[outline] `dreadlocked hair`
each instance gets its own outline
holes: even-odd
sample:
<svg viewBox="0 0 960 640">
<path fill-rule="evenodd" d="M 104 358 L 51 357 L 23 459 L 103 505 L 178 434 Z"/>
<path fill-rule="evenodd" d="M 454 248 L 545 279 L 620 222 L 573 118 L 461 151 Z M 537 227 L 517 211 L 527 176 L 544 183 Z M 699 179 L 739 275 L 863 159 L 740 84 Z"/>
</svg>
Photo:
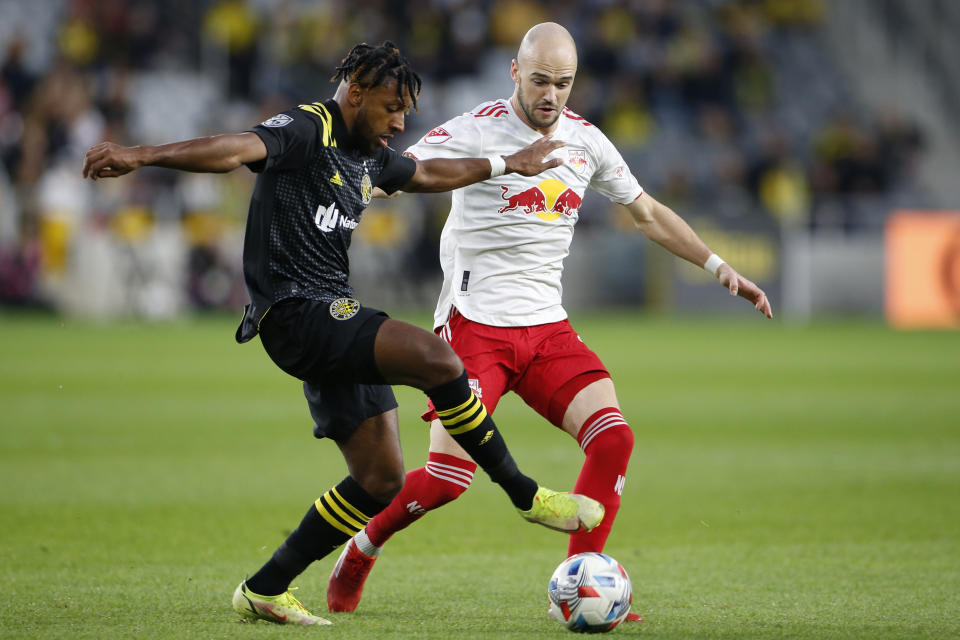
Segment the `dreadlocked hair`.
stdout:
<svg viewBox="0 0 960 640">
<path fill-rule="evenodd" d="M 334 82 L 341 81 L 358 84 L 365 89 L 383 85 L 390 79 L 397 80 L 397 95 L 403 98 L 403 87 L 407 88 L 412 99 L 413 108 L 417 108 L 417 100 L 421 87 L 421 79 L 393 42 L 388 40 L 376 47 L 363 43 L 354 46 L 336 69 L 335 75 L 330 79 Z"/>
</svg>

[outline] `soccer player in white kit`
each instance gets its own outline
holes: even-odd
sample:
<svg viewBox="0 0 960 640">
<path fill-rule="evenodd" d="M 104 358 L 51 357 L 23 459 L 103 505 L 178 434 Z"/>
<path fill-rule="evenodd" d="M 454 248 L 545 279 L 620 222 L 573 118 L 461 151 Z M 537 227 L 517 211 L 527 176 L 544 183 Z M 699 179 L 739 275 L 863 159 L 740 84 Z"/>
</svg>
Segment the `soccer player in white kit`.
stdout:
<svg viewBox="0 0 960 640">
<path fill-rule="evenodd" d="M 543 23 L 528 30 L 509 69 L 516 88 L 511 98 L 488 102 L 433 129 L 406 152 L 417 159 L 489 156 L 494 166 L 500 157 L 549 134 L 566 145 L 550 154 L 564 163 L 537 176 L 503 175 L 454 191 L 450 213 L 441 237 L 440 258 L 444 280 L 434 319 L 435 332 L 448 341 L 464 362 L 473 389 L 491 414 L 502 394 L 511 390 L 555 426 L 574 436 L 586 455 L 574 491 L 596 499 L 606 507 L 603 522 L 592 531 L 571 533 L 567 556 L 586 551 L 602 551 L 618 510 L 634 436 L 620 410 L 612 380 L 598 357 L 576 335 L 561 304 L 561 274 L 587 187 L 627 208 L 641 232 L 676 255 L 712 272 L 732 295 L 744 297 L 769 319 L 773 311 L 764 292 L 717 257 L 679 216 L 644 192 L 612 143 L 593 125 L 565 107 L 576 74 L 577 56 L 572 36 L 557 23 Z M 328 583 L 328 607 L 333 611 L 352 611 L 358 605 L 366 577 L 387 538 L 429 512 L 455 499 L 470 486 L 476 465 L 446 432 L 433 411 L 426 412 L 425 419 L 432 419 L 430 451 L 427 466 L 408 472 L 402 492 L 345 546 Z"/>
</svg>

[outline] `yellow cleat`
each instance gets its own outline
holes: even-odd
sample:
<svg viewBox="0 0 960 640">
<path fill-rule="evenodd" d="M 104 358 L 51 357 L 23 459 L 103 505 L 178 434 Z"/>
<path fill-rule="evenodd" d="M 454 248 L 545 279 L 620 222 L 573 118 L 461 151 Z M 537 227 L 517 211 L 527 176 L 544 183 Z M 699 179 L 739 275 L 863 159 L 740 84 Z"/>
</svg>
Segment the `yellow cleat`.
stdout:
<svg viewBox="0 0 960 640">
<path fill-rule="evenodd" d="M 528 511 L 518 510 L 521 516 L 528 521 L 540 524 L 548 528 L 571 533 L 580 532 L 588 532 L 600 524 L 604 515 L 604 506 L 596 500 L 583 495 L 565 492 L 558 492 L 539 486 L 532 505 Z"/>
<path fill-rule="evenodd" d="M 248 589 L 244 580 L 237 588 L 234 593 L 232 603 L 234 610 L 246 618 L 254 620 L 265 620 L 279 624 L 312 625 L 328 625 L 332 624 L 329 620 L 313 615 L 288 591 L 275 596 L 263 596 L 255 594 Z"/>
</svg>

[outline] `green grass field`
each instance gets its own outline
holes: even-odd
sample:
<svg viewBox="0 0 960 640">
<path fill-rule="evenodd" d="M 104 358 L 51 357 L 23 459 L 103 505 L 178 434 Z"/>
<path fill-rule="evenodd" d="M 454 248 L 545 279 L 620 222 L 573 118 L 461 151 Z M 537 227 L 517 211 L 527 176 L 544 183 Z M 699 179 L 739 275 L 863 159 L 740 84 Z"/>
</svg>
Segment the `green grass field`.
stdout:
<svg viewBox="0 0 960 640">
<path fill-rule="evenodd" d="M 233 344 L 234 318 L 159 324 L 92 325 L 46 317 L 0 318 L 0 571 L 5 605 L 0 610 L 0 636 L 7 638 L 490 638 L 564 638 L 568 633 L 546 618 L 546 581 L 566 550 L 564 536 L 523 522 L 482 473 L 464 497 L 390 542 L 368 583 L 365 599 L 354 614 L 331 614 L 335 627 L 303 629 L 241 623 L 229 606 L 233 587 L 264 561 L 319 493 L 340 480 L 346 471 L 334 443 L 314 440 L 299 384 L 274 368 L 258 344 Z M 619 519 L 606 549 L 626 566 L 634 583 L 634 606 L 648 621 L 618 627 L 616 637 L 681 638 L 944 638 L 960 636 L 960 333 L 895 333 L 878 324 L 843 322 L 796 329 L 776 322 L 682 321 L 621 314 L 610 317 L 578 315 L 574 324 L 611 370 L 637 441 Z M 551 487 L 572 487 L 582 457 L 578 447 L 510 396 L 495 415 L 523 469 Z M 423 464 L 427 437 L 420 393 L 399 390 L 407 468 Z M 335 557 L 327 557 L 298 579 L 303 603 L 323 616 L 325 584 Z"/>
</svg>

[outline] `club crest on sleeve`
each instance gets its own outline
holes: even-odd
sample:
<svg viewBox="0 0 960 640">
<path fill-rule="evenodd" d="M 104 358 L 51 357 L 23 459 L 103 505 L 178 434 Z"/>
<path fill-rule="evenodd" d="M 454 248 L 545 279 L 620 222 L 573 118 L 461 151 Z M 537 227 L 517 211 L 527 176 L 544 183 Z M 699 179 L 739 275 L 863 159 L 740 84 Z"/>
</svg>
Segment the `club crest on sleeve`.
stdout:
<svg viewBox="0 0 960 640">
<path fill-rule="evenodd" d="M 424 142 L 431 144 L 441 144 L 452 138 L 451 134 L 441 127 L 436 127 L 424 136 Z"/>
<path fill-rule="evenodd" d="M 261 123 L 266 127 L 276 128 L 285 126 L 291 122 L 292 122 L 293 118 L 286 114 L 278 114 Z"/>
<path fill-rule="evenodd" d="M 351 318 L 357 314 L 360 309 L 360 304 L 357 300 L 350 298 L 339 298 L 330 303 L 330 313 L 332 317 L 338 320 L 346 320 Z"/>
</svg>

